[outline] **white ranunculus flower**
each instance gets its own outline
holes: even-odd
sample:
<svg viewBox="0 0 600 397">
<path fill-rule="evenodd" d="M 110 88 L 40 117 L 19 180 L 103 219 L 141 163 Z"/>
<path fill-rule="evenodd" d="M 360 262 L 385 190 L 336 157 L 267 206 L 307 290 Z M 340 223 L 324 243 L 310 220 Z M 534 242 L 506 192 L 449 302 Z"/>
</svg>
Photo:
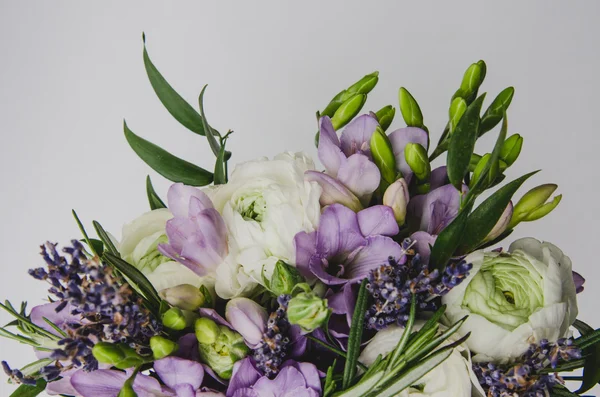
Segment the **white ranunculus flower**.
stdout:
<svg viewBox="0 0 600 397">
<path fill-rule="evenodd" d="M 472 370 L 469 350 L 462 345 L 455 348 L 451 355 L 447 359 L 424 376 L 413 386 L 400 392 L 396 397 L 415 397 L 419 396 L 426 397 L 483 397 L 485 394 Z M 384 356 L 391 352 L 396 346 L 404 331 L 404 327 L 390 326 L 376 334 L 363 350 L 359 358 L 360 362 L 368 366 L 372 364 L 380 354 Z M 416 321 L 414 329 L 420 329 L 425 322 Z M 449 342 L 456 341 L 452 337 Z"/>
<path fill-rule="evenodd" d="M 443 297 L 443 303 L 447 305 L 446 315 L 449 322 L 454 322 L 466 315 L 470 315 L 458 332 L 462 335 L 471 332 L 467 343 L 472 352 L 477 354 L 472 358 L 476 361 L 487 361 L 506 362 L 523 354 L 531 343 L 537 343 L 544 338 L 553 341 L 569 335 L 569 327 L 573 324 L 578 312 L 570 259 L 556 246 L 530 238 L 524 238 L 514 242 L 507 253 L 477 251 L 469 255 L 465 260 L 473 264 L 469 277 Z"/>
<path fill-rule="evenodd" d="M 122 227 L 122 238 L 118 248 L 124 260 L 138 268 L 148 279 L 153 285 L 157 291 L 183 284 L 189 284 L 199 287 L 202 283 L 206 284 L 208 282 L 186 267 L 162 255 L 157 249 L 158 243 L 164 243 L 168 241 L 165 231 L 166 222 L 173 217 L 169 209 L 157 209 L 144 214 Z"/>
<path fill-rule="evenodd" d="M 286 152 L 277 156 L 272 161 L 265 158 L 239 164 L 232 173 L 227 184 L 217 186 L 206 190 L 215 207 L 222 215 L 228 230 L 229 248 L 229 257 L 217 272 L 217 289 L 222 297 L 230 298 L 246 291 L 249 283 L 261 283 L 263 274 L 267 279 L 271 276 L 275 263 L 280 259 L 291 265 L 295 264 L 294 236 L 301 231 L 312 232 L 318 225 L 321 207 L 319 201 L 321 189 L 317 183 L 305 181 L 304 176 L 305 171 L 314 169 L 314 163 L 307 155 L 300 153 L 295 154 Z M 235 280 L 227 279 L 226 274 L 235 275 Z"/>
</svg>

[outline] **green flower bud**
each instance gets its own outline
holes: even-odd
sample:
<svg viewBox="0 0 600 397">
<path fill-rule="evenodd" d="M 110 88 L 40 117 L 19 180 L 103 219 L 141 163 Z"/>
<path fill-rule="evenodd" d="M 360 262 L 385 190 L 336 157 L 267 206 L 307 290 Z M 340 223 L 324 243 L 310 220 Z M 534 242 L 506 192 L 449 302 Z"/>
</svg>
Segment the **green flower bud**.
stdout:
<svg viewBox="0 0 600 397">
<path fill-rule="evenodd" d="M 97 342 L 92 349 L 92 353 L 98 362 L 105 364 L 109 364 L 114 365 L 120 362 L 125 359 L 125 353 L 121 348 L 119 344 L 115 344 L 106 342 Z"/>
<path fill-rule="evenodd" d="M 418 181 L 427 181 L 431 173 L 431 166 L 428 157 L 426 149 L 422 145 L 415 143 L 408 143 L 405 147 L 405 152 L 404 152 L 406 161 L 415 175 Z"/>
<path fill-rule="evenodd" d="M 382 129 L 385 131 L 389 128 L 394 118 L 395 114 L 395 109 L 392 105 L 388 105 L 379 110 L 375 114 Z"/>
<path fill-rule="evenodd" d="M 472 178 L 471 176 L 470 188 L 473 188 L 480 177 L 484 169 L 491 158 L 491 154 L 487 153 L 482 157 L 479 160 L 475 168 L 474 167 Z M 503 160 L 499 160 L 499 170 L 501 173 L 507 169 L 507 165 Z M 470 161 L 477 159 L 472 156 Z"/>
<path fill-rule="evenodd" d="M 481 60 L 469 66 L 464 75 L 460 87 L 456 92 L 452 98 L 453 101 L 456 97 L 460 97 L 464 99 L 468 105 L 476 98 L 477 92 L 485 77 L 486 73 L 486 65 L 484 61 Z"/>
<path fill-rule="evenodd" d="M 288 304 L 288 309 L 287 313 L 290 324 L 295 324 L 300 326 L 303 331 L 307 332 L 311 332 L 318 328 L 327 320 L 330 311 L 327 304 L 327 300 L 322 299 L 313 293 L 308 293 L 304 292 L 299 294 L 292 298 Z"/>
<path fill-rule="evenodd" d="M 457 97 L 452 100 L 451 105 L 449 110 L 449 114 L 450 120 L 449 119 L 450 127 L 450 132 L 454 131 L 458 123 L 465 112 L 467 108 L 467 104 L 465 100 L 461 97 Z"/>
<path fill-rule="evenodd" d="M 124 353 L 125 357 L 124 359 L 117 363 L 113 364 L 115 368 L 122 369 L 126 369 L 140 366 L 147 361 L 141 356 L 132 348 L 126 345 L 121 344 L 120 346 Z"/>
<path fill-rule="evenodd" d="M 510 167 L 517 159 L 521 151 L 523 143 L 523 138 L 518 134 L 514 134 L 505 140 L 500 153 L 500 158 Z"/>
<path fill-rule="evenodd" d="M 469 165 L 468 170 L 469 172 L 473 172 L 477 166 L 480 161 L 482 157 L 483 156 L 481 156 L 474 153 L 471 156 Z"/>
<path fill-rule="evenodd" d="M 372 73 L 365 76 L 347 89 L 345 95 L 341 98 L 346 101 L 351 96 L 355 94 L 367 94 L 375 87 L 378 82 L 378 76 L 380 72 L 376 71 Z"/>
<path fill-rule="evenodd" d="M 168 356 L 175 352 L 178 348 L 178 344 L 175 342 L 165 338 L 161 336 L 155 335 L 150 340 L 150 347 L 153 353 L 154 360 L 158 360 Z"/>
<path fill-rule="evenodd" d="M 546 202 L 557 188 L 557 184 L 545 184 L 534 188 L 527 192 L 517 203 L 514 208 L 513 216 L 509 225 L 509 229 L 514 228 L 518 223 L 537 220 L 543 217 L 552 211 L 560 202 L 562 198 L 562 195 L 558 195 L 550 202 L 546 203 Z"/>
<path fill-rule="evenodd" d="M 135 392 L 131 383 L 130 382 L 126 382 L 121 389 L 117 397 L 138 397 L 137 393 Z"/>
<path fill-rule="evenodd" d="M 165 327 L 175 330 L 182 330 L 189 326 L 188 320 L 186 316 L 182 310 L 176 307 L 172 307 L 162 314 L 162 322 Z"/>
<path fill-rule="evenodd" d="M 392 183 L 396 180 L 397 173 L 396 168 L 396 162 L 392 146 L 387 136 L 381 127 L 377 127 L 372 136 L 370 142 L 370 147 L 374 163 L 377 165 L 381 173 L 382 178 L 388 185 Z"/>
<path fill-rule="evenodd" d="M 291 266 L 280 260 L 276 264 L 270 281 L 268 285 L 271 292 L 278 296 L 284 294 L 291 294 L 296 285 L 305 281 L 296 268 Z"/>
<path fill-rule="evenodd" d="M 202 361 L 209 365 L 220 377 L 227 380 L 231 378 L 234 363 L 244 358 L 248 354 L 249 349 L 246 345 L 242 336 L 225 326 L 216 324 L 213 320 L 206 318 L 201 318 L 196 321 L 195 331 L 199 344 L 199 353 Z"/>
<path fill-rule="evenodd" d="M 199 289 L 192 285 L 188 284 L 183 284 L 160 291 L 160 296 L 171 305 L 184 310 L 192 311 L 197 309 L 205 303 L 205 296 Z"/>
<path fill-rule="evenodd" d="M 404 120 L 408 126 L 423 128 L 424 127 L 423 120 L 423 116 L 420 108 L 418 104 L 412 95 L 402 86 L 399 91 L 399 106 Z"/>
<path fill-rule="evenodd" d="M 195 334 L 198 341 L 203 344 L 210 344 L 215 343 L 220 333 L 219 325 L 210 318 L 203 317 L 196 320 L 195 325 Z"/>
<path fill-rule="evenodd" d="M 341 128 L 347 124 L 359 113 L 363 106 L 367 98 L 366 94 L 355 94 L 341 104 L 341 105 L 335 112 L 331 119 L 334 129 L 337 130 Z"/>
<path fill-rule="evenodd" d="M 479 135 L 480 136 L 492 129 L 501 121 L 509 106 L 514 95 L 514 87 L 508 87 L 501 92 L 493 101 L 485 112 L 481 119 Z"/>
</svg>

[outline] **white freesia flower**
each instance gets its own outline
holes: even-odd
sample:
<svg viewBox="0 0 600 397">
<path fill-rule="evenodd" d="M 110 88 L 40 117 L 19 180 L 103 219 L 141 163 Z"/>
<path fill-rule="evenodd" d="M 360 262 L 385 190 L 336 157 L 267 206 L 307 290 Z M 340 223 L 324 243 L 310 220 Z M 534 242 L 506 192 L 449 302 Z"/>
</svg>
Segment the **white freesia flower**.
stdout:
<svg viewBox="0 0 600 397">
<path fill-rule="evenodd" d="M 531 343 L 537 343 L 544 338 L 553 341 L 569 335 L 569 328 L 577 317 L 577 305 L 570 259 L 556 246 L 530 238 L 514 241 L 507 253 L 477 251 L 469 255 L 465 260 L 473 264 L 469 277 L 443 297 L 443 303 L 447 305 L 446 315 L 449 322 L 454 322 L 466 315 L 470 315 L 458 332 L 462 335 L 471 332 L 467 343 L 472 352 L 476 353 L 474 361 L 489 361 L 506 362 L 523 354 Z"/>
<path fill-rule="evenodd" d="M 320 207 L 319 201 L 321 189 L 317 183 L 305 181 L 304 176 L 305 171 L 315 169 L 312 160 L 304 154 L 283 153 L 270 160 L 265 158 L 244 163 L 237 165 L 226 184 L 206 190 L 215 207 L 222 215 L 228 230 L 229 248 L 229 256 L 217 271 L 216 290 L 222 298 L 230 298 L 247 292 L 251 284 L 261 283 L 264 276 L 270 279 L 275 263 L 280 259 L 291 265 L 295 264 L 294 236 L 300 231 L 311 232 L 318 226 Z"/>
<path fill-rule="evenodd" d="M 183 284 L 190 284 L 198 287 L 203 283 L 203 279 L 186 267 L 162 255 L 157 249 L 158 243 L 164 243 L 168 241 L 165 231 L 166 222 L 173 217 L 169 209 L 157 209 L 144 214 L 124 226 L 122 230 L 122 237 L 119 247 L 120 254 L 125 260 L 140 270 L 154 286 L 157 291 Z M 204 280 L 204 284 L 213 284 L 208 280 Z"/>
<path fill-rule="evenodd" d="M 419 396 L 438 397 L 459 397 L 484 396 L 485 394 L 479 385 L 476 376 L 472 371 L 469 351 L 466 346 L 462 345 L 455 348 L 452 353 L 447 359 L 424 376 L 414 385 L 400 392 L 396 397 L 415 397 Z M 363 350 L 359 358 L 360 362 L 368 366 L 372 364 L 380 354 L 384 357 L 395 348 L 404 331 L 403 327 L 391 326 L 378 332 Z M 414 328 L 419 330 L 425 322 L 417 321 Z M 457 340 L 451 337 L 450 342 Z"/>
</svg>

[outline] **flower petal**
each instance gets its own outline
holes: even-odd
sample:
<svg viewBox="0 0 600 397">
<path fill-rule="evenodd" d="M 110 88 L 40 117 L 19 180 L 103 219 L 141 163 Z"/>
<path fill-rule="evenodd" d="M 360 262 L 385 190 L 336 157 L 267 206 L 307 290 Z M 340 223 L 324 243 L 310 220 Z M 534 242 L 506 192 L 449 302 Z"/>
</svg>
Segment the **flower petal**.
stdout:
<svg viewBox="0 0 600 397">
<path fill-rule="evenodd" d="M 305 179 L 309 182 L 316 182 L 321 186 L 322 190 L 320 198 L 320 202 L 321 206 L 326 206 L 338 203 L 343 205 L 355 211 L 362 209 L 362 205 L 357 197 L 341 183 L 327 174 L 316 171 L 307 171 L 305 174 Z"/>
<path fill-rule="evenodd" d="M 233 368 L 232 375 L 227 391 L 227 397 L 233 396 L 235 392 L 241 389 L 248 388 L 255 384 L 257 380 L 261 378 L 261 375 L 252 363 L 251 359 L 248 357 L 235 363 Z"/>
<path fill-rule="evenodd" d="M 338 180 L 357 196 L 362 199 L 364 198 L 368 199 L 373 192 L 378 188 L 381 178 L 380 172 L 377 166 L 365 155 L 357 153 L 349 157 L 341 166 L 338 172 Z"/>
<path fill-rule="evenodd" d="M 309 265 L 311 258 L 316 253 L 316 240 L 317 232 L 305 233 L 307 232 L 301 232 L 295 235 L 294 242 L 296 252 L 295 265 L 300 272 L 305 278 L 309 278 L 313 275 L 310 274 Z"/>
<path fill-rule="evenodd" d="M 320 128 L 318 152 L 318 156 L 321 162 L 324 166 L 328 174 L 334 177 L 336 177 L 341 164 L 346 158 L 341 149 L 339 140 L 329 117 L 323 117 L 320 121 Z"/>
<path fill-rule="evenodd" d="M 71 379 L 71 383 L 75 390 L 83 397 L 113 397 L 117 396 L 124 383 L 130 376 L 124 372 L 111 370 L 97 370 L 91 372 L 79 371 L 74 374 Z M 139 395 L 151 397 L 174 396 L 171 392 L 162 388 L 159 382 L 155 379 L 145 375 L 138 374 L 135 379 L 133 386 L 134 391 Z"/>
<path fill-rule="evenodd" d="M 387 263 L 390 257 L 397 259 L 401 258 L 404 253 L 402 247 L 391 238 L 383 236 L 371 236 L 366 239 L 367 244 L 358 251 L 351 263 L 347 264 L 345 276 L 353 282 L 361 280 L 367 276 L 370 271 L 383 264 Z"/>
<path fill-rule="evenodd" d="M 320 220 L 319 228 L 317 234 L 317 255 L 328 258 L 336 257 L 343 262 L 342 258 L 346 258 L 357 248 L 365 244 L 365 240 L 361 233 L 358 225 L 357 214 L 349 208 L 339 204 L 333 204 L 324 210 Z"/>
<path fill-rule="evenodd" d="M 370 156 L 370 142 L 372 134 L 379 125 L 375 117 L 367 114 L 358 117 L 348 124 L 341 134 L 341 148 L 346 156 L 350 156 L 356 153 L 364 153 Z"/>
<path fill-rule="evenodd" d="M 361 232 L 364 236 L 382 235 L 391 236 L 397 235 L 399 231 L 399 227 L 395 219 L 393 209 L 390 207 L 383 205 L 377 205 L 361 211 L 357 214 L 358 221 Z"/>
<path fill-rule="evenodd" d="M 213 208 L 213 205 L 210 199 L 205 193 L 194 187 L 185 185 L 182 183 L 176 183 L 171 186 L 167 194 L 168 207 L 175 217 L 179 217 L 184 218 L 188 216 L 189 205 L 191 197 L 196 197 L 199 201 L 204 209 Z"/>
<path fill-rule="evenodd" d="M 179 385 L 190 385 L 195 390 L 201 386 L 204 375 L 204 371 L 202 366 L 200 363 L 176 357 L 167 357 L 154 362 L 154 369 L 164 383 L 171 388 L 175 388 Z"/>
<path fill-rule="evenodd" d="M 412 175 L 412 171 L 405 158 L 404 152 L 405 146 L 409 143 L 417 143 L 428 149 L 428 136 L 427 132 L 419 128 L 413 127 L 405 127 L 392 132 L 388 136 L 393 148 L 394 154 L 396 158 L 397 169 L 400 170 L 404 178 L 409 182 Z"/>
<path fill-rule="evenodd" d="M 226 306 L 226 318 L 236 331 L 241 334 L 248 345 L 253 348 L 257 346 L 262 340 L 263 333 L 265 332 L 268 318 L 268 314 L 264 308 L 250 299 L 242 297 L 238 297 L 229 301 Z"/>
</svg>

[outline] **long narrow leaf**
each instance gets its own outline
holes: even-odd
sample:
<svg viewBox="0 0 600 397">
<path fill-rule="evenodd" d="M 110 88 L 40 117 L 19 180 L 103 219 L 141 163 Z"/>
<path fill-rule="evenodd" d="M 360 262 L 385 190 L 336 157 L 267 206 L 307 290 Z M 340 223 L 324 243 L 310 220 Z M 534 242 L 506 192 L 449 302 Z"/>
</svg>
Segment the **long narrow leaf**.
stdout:
<svg viewBox="0 0 600 397">
<path fill-rule="evenodd" d="M 9 397 L 33 397 L 37 396 L 45 390 L 46 386 L 46 381 L 42 379 L 38 379 L 36 382 L 36 385 L 27 385 L 23 384 L 18 387 Z"/>
<path fill-rule="evenodd" d="M 212 128 L 208 123 L 204 111 L 203 99 L 204 95 L 207 85 L 202 88 L 199 98 L 199 104 L 200 112 L 202 119 L 203 125 L 209 145 L 215 156 L 218 156 L 220 150 L 220 146 L 216 138 Z"/>
<path fill-rule="evenodd" d="M 75 210 L 72 210 L 72 214 L 83 236 L 85 241 L 88 246 L 93 252 L 95 256 L 99 256 L 99 252 L 96 250 L 96 246 L 93 245 L 84 227 Z"/>
<path fill-rule="evenodd" d="M 367 281 L 365 278 L 361 284 L 356 303 L 355 309 L 353 314 L 351 327 L 348 341 L 347 358 L 344 369 L 342 385 L 343 389 L 347 389 L 355 376 L 358 359 L 360 352 L 360 348 L 364 325 L 364 321 L 367 304 L 368 292 L 366 288 Z"/>
<path fill-rule="evenodd" d="M 151 210 L 154 210 L 162 208 L 166 208 L 166 206 L 156 192 L 153 186 L 149 174 L 146 179 L 146 190 L 149 203 Z"/>
<path fill-rule="evenodd" d="M 441 271 L 442 271 L 460 244 L 466 226 L 471 204 L 466 207 L 462 208 L 457 216 L 438 236 L 433 246 L 430 259 L 430 266 Z"/>
<path fill-rule="evenodd" d="M 116 256 L 120 256 L 120 254 L 113 243 L 112 240 L 108 234 L 99 222 L 95 221 L 93 221 L 93 225 L 96 231 L 98 236 L 106 247 L 108 251 L 112 254 Z"/>
<path fill-rule="evenodd" d="M 416 298 L 413 293 L 411 300 L 411 305 L 409 314 L 409 318 L 407 322 L 401 338 L 396 347 L 392 353 L 388 363 L 388 368 L 392 367 L 398 364 L 398 360 L 404 349 L 407 344 L 409 338 L 411 334 L 415 319 L 416 315 Z"/>
</svg>

